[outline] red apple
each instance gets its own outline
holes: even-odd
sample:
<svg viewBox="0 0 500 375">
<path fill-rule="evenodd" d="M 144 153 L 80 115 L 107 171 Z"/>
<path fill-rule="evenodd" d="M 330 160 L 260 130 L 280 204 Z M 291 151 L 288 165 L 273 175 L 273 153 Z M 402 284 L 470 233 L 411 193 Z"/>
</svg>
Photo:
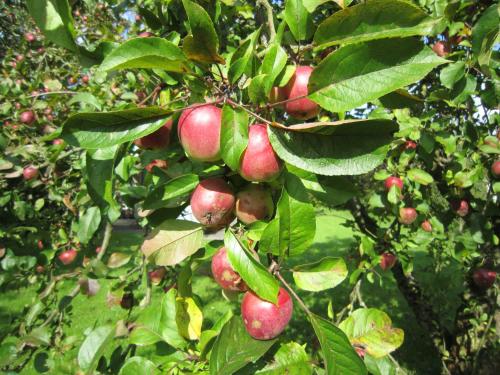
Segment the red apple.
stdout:
<svg viewBox="0 0 500 375">
<path fill-rule="evenodd" d="M 225 247 L 221 247 L 215 255 L 213 256 L 211 266 L 212 274 L 215 280 L 219 286 L 225 290 L 236 291 L 243 291 L 247 290 L 246 284 L 244 283 L 239 274 L 235 272 L 228 258 L 227 251 Z"/>
<path fill-rule="evenodd" d="M 273 180 L 281 173 L 282 163 L 274 151 L 268 137 L 267 130 L 267 126 L 264 124 L 254 124 L 249 129 L 249 140 L 248 145 L 241 158 L 240 171 L 240 175 L 245 179 L 249 181 L 260 182 Z"/>
<path fill-rule="evenodd" d="M 390 270 L 395 264 L 397 260 L 397 256 L 393 254 L 388 252 L 384 252 L 381 256 L 380 261 L 380 266 L 382 270 L 387 271 L 385 270 Z"/>
<path fill-rule="evenodd" d="M 495 282 L 496 277 L 496 273 L 495 271 L 483 268 L 479 268 L 474 271 L 473 276 L 473 280 L 474 282 L 479 288 L 486 289 L 490 288 Z"/>
<path fill-rule="evenodd" d="M 407 141 L 406 141 L 404 145 L 404 149 L 409 151 L 414 150 L 417 148 L 417 143 L 413 141 L 409 140 Z"/>
<path fill-rule="evenodd" d="M 410 207 L 406 207 L 404 208 L 400 208 L 399 211 L 399 219 L 400 223 L 407 225 L 411 224 L 415 221 L 417 217 L 417 213 L 415 209 Z"/>
<path fill-rule="evenodd" d="M 461 199 L 463 200 L 454 200 L 450 203 L 452 208 L 456 213 L 456 214 L 462 217 L 466 217 L 469 212 L 469 204 L 467 200 Z"/>
<path fill-rule="evenodd" d="M 45 271 L 45 267 L 42 265 L 37 265 L 35 269 L 36 271 L 36 273 L 40 274 L 44 272 Z"/>
<path fill-rule="evenodd" d="M 433 50 L 438 56 L 443 57 L 447 56 L 450 52 L 450 48 L 447 42 L 441 41 L 439 41 L 435 43 L 432 48 Z"/>
<path fill-rule="evenodd" d="M 421 227 L 424 231 L 428 232 L 432 232 L 432 226 L 430 222 L 431 221 L 426 220 L 421 223 Z"/>
<path fill-rule="evenodd" d="M 31 165 L 26 167 L 23 170 L 23 179 L 27 181 L 35 178 L 39 175 L 39 171 L 37 167 Z"/>
<path fill-rule="evenodd" d="M 95 250 L 96 254 L 99 254 L 102 250 L 101 246 L 97 246 Z"/>
<path fill-rule="evenodd" d="M 302 120 L 306 120 L 315 117 L 319 111 L 319 107 L 315 102 L 303 96 L 308 96 L 308 84 L 310 76 L 313 72 L 313 68 L 308 66 L 297 66 L 294 74 L 284 89 L 287 100 L 301 97 L 299 99 L 290 101 L 285 103 L 285 111 L 292 117 Z"/>
<path fill-rule="evenodd" d="M 138 34 L 138 37 L 143 38 L 145 38 L 153 36 L 154 35 L 150 32 L 144 31 L 146 32 L 142 32 Z"/>
<path fill-rule="evenodd" d="M 124 309 L 131 309 L 134 303 L 134 297 L 132 293 L 125 293 L 122 298 L 120 302 L 120 306 Z"/>
<path fill-rule="evenodd" d="M 43 242 L 42 240 L 38 240 L 37 242 L 37 246 L 39 250 L 43 250 L 44 246 Z"/>
<path fill-rule="evenodd" d="M 170 134 L 172 129 L 173 123 L 172 119 L 168 119 L 164 125 L 154 132 L 135 140 L 134 143 L 137 146 L 143 149 L 163 149 L 169 146 L 170 140 Z"/>
<path fill-rule="evenodd" d="M 90 79 L 88 75 L 84 75 L 81 77 L 82 83 L 86 84 L 88 83 Z"/>
<path fill-rule="evenodd" d="M 181 115 L 178 122 L 178 134 L 180 142 L 186 153 L 191 159 L 199 161 L 216 161 L 220 159 L 220 142 L 221 122 L 222 110 L 214 105 L 207 104 L 184 110 Z"/>
<path fill-rule="evenodd" d="M 498 160 L 494 162 L 491 167 L 491 172 L 493 176 L 497 178 L 500 177 L 500 160 Z"/>
<path fill-rule="evenodd" d="M 286 327 L 291 318 L 293 310 L 293 303 L 291 297 L 285 289 L 280 288 L 278 297 L 278 301 L 276 305 L 270 302 L 261 299 L 251 291 L 246 292 L 243 298 L 241 306 L 241 313 L 247 332 L 254 338 L 260 340 L 269 340 L 278 336 Z"/>
<path fill-rule="evenodd" d="M 156 167 L 162 169 L 167 169 L 168 166 L 168 162 L 164 160 L 162 160 L 156 159 L 149 163 L 145 168 L 149 173 L 152 173 L 154 167 Z"/>
<path fill-rule="evenodd" d="M 65 251 L 64 251 L 58 255 L 58 259 L 65 265 L 68 265 L 72 263 L 75 259 L 77 255 L 77 251 L 74 249 L 70 249 Z"/>
<path fill-rule="evenodd" d="M 19 117 L 20 122 L 29 125 L 33 123 L 35 119 L 35 115 L 33 111 L 25 111 L 21 113 Z"/>
<path fill-rule="evenodd" d="M 274 203 L 270 191 L 261 185 L 254 184 L 250 184 L 236 194 L 236 216 L 241 222 L 247 225 L 259 220 L 268 220 L 272 217 L 274 210 Z"/>
<path fill-rule="evenodd" d="M 29 32 L 28 32 L 24 34 L 24 37 L 26 41 L 30 43 L 35 41 L 36 39 L 35 35 L 33 33 Z"/>
<path fill-rule="evenodd" d="M 163 279 L 166 273 L 166 271 L 165 267 L 159 267 L 154 270 L 149 272 L 148 275 L 149 278 L 154 285 L 159 285 Z"/>
<path fill-rule="evenodd" d="M 22 55 L 16 55 L 16 59 L 19 63 L 20 62 L 24 60 L 24 56 Z"/>
<path fill-rule="evenodd" d="M 385 187 L 387 191 L 389 191 L 391 187 L 395 185 L 402 191 L 403 189 L 403 182 L 401 178 L 393 176 L 389 176 L 391 177 L 386 178 L 385 183 Z"/>
<path fill-rule="evenodd" d="M 209 178 L 200 182 L 192 194 L 190 203 L 193 215 L 201 224 L 208 228 L 217 229 L 225 226 L 231 223 L 234 218 L 234 213 L 235 197 L 232 190 L 225 180 L 218 178 Z"/>
</svg>

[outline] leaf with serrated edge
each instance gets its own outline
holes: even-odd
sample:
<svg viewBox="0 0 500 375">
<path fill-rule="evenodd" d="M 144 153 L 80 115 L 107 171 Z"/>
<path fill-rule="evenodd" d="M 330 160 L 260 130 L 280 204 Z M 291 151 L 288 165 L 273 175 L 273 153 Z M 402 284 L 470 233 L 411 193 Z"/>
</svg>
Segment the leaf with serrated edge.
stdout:
<svg viewBox="0 0 500 375">
<path fill-rule="evenodd" d="M 308 90 L 309 98 L 325 109 L 332 112 L 343 112 L 357 107 L 400 88 L 418 81 L 424 77 L 434 68 L 447 61 L 439 57 L 419 40 L 414 38 L 396 38 L 377 40 L 343 47 L 332 53 L 315 68 L 309 80 Z"/>
<path fill-rule="evenodd" d="M 346 264 L 342 258 L 327 257 L 317 262 L 299 266 L 294 268 L 293 275 L 294 280 L 298 287 L 304 290 L 313 291 L 318 291 L 333 288 L 342 282 L 348 274 Z"/>
<path fill-rule="evenodd" d="M 338 326 L 343 330 L 350 339 L 351 343 L 361 345 L 365 348 L 366 352 L 375 358 L 381 358 L 395 350 L 402 345 L 404 338 L 404 334 L 403 330 L 397 328 L 393 328 L 391 319 L 385 312 L 372 308 L 362 308 L 355 311 Z"/>
<path fill-rule="evenodd" d="M 167 220 L 158 226 L 147 236 L 142 245 L 141 250 L 146 257 L 154 261 L 155 265 L 168 266 L 175 265 L 179 263 L 202 247 L 203 239 L 203 230 L 200 224 L 188 221 L 180 220 Z"/>
<path fill-rule="evenodd" d="M 245 282 L 251 290 L 261 298 L 276 304 L 279 290 L 279 285 L 277 281 L 267 270 L 262 264 L 257 261 L 241 243 L 232 232 L 231 230 L 227 230 L 224 239 L 224 244 L 227 250 L 229 260 L 232 266 Z"/>
</svg>

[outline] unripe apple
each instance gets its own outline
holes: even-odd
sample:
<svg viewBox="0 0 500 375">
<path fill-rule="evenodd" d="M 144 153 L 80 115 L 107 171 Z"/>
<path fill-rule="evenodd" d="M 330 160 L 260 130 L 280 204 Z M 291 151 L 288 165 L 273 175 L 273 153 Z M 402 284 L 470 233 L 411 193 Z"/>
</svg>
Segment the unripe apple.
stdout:
<svg viewBox="0 0 500 375">
<path fill-rule="evenodd" d="M 439 41 L 435 43 L 432 48 L 433 50 L 438 56 L 443 57 L 447 56 L 450 52 L 450 49 L 449 44 L 443 41 Z"/>
<path fill-rule="evenodd" d="M 430 222 L 431 221 L 426 220 L 421 223 L 421 227 L 424 231 L 428 232 L 432 232 L 432 226 Z"/>
<path fill-rule="evenodd" d="M 251 291 L 246 292 L 243 298 L 241 306 L 241 313 L 247 332 L 254 338 L 260 340 L 269 340 L 275 338 L 285 329 L 291 318 L 293 310 L 293 303 L 291 297 L 285 289 L 279 288 L 278 301 L 276 305 L 270 302 L 261 299 Z"/>
<path fill-rule="evenodd" d="M 219 286 L 225 290 L 234 291 L 243 291 L 247 290 L 247 287 L 237 272 L 235 272 L 228 258 L 227 251 L 225 247 L 221 247 L 213 257 L 211 264 L 212 275 Z"/>
<path fill-rule="evenodd" d="M 232 190 L 225 180 L 218 178 L 209 178 L 200 182 L 192 194 L 190 203 L 193 215 L 203 226 L 212 229 L 218 229 L 231 223 L 234 218 L 234 213 L 235 197 Z"/>
<path fill-rule="evenodd" d="M 469 212 L 469 204 L 467 200 L 463 199 L 461 200 L 454 200 L 450 203 L 452 208 L 456 213 L 456 214 L 462 217 L 466 217 Z"/>
<path fill-rule="evenodd" d="M 385 270 L 390 270 L 395 264 L 397 260 L 397 256 L 393 254 L 388 252 L 384 252 L 381 256 L 380 261 L 380 266 L 382 270 L 387 271 Z"/>
<path fill-rule="evenodd" d="M 35 178 L 38 176 L 39 172 L 38 168 L 37 168 L 34 166 L 28 166 L 23 169 L 23 179 L 27 181 Z"/>
<path fill-rule="evenodd" d="M 496 273 L 495 271 L 483 268 L 479 268 L 474 271 L 473 276 L 473 280 L 474 282 L 479 288 L 486 289 L 490 288 L 495 282 L 496 277 Z"/>
<path fill-rule="evenodd" d="M 299 99 L 290 101 L 285 103 L 285 111 L 291 116 L 298 119 L 305 120 L 315 117 L 319 111 L 319 106 L 311 100 L 303 96 L 308 96 L 308 85 L 309 79 L 313 71 L 313 68 L 306 66 L 297 66 L 294 74 L 284 89 L 285 95 L 287 100 L 302 97 Z"/>
<path fill-rule="evenodd" d="M 35 115 L 33 111 L 25 111 L 21 113 L 19 118 L 20 122 L 29 125 L 33 123 L 35 119 Z"/>
<path fill-rule="evenodd" d="M 269 140 L 267 132 L 267 126 L 264 124 L 254 124 L 249 129 L 249 138 L 248 145 L 243 154 L 241 159 L 240 170 L 240 175 L 248 181 L 261 182 L 274 180 L 281 172 L 282 166 L 282 162 L 275 153 Z"/>
<path fill-rule="evenodd" d="M 29 32 L 28 32 L 24 34 L 24 37 L 26 41 L 30 43 L 35 41 L 36 39 L 35 35 L 33 33 Z"/>
<path fill-rule="evenodd" d="M 400 223 L 407 225 L 411 224 L 415 221 L 417 217 L 417 213 L 415 209 L 410 207 L 406 207 L 404 208 L 400 208 L 399 211 L 399 219 Z"/>
<path fill-rule="evenodd" d="M 386 178 L 385 183 L 385 187 L 387 191 L 389 191 L 391 187 L 395 185 L 402 191 L 403 189 L 403 182 L 401 178 L 393 176 L 389 176 L 391 177 Z"/>
<path fill-rule="evenodd" d="M 162 169 L 167 169 L 168 166 L 168 162 L 164 160 L 162 160 L 156 159 L 149 163 L 145 168 L 149 173 L 152 173 L 154 167 L 156 167 Z"/>
<path fill-rule="evenodd" d="M 65 251 L 64 251 L 58 255 L 58 259 L 65 265 L 68 265 L 72 263 L 75 259 L 77 255 L 77 251 L 74 249 L 70 249 Z"/>
<path fill-rule="evenodd" d="M 164 267 L 161 267 L 149 272 L 148 275 L 149 278 L 154 285 L 159 285 L 163 279 L 166 273 L 166 269 Z"/>
<path fill-rule="evenodd" d="M 491 172 L 493 176 L 497 178 L 500 177 L 500 160 L 498 160 L 494 162 L 491 167 Z"/>
<path fill-rule="evenodd" d="M 170 140 L 170 134 L 172 129 L 173 123 L 172 119 L 168 119 L 164 125 L 154 132 L 145 136 L 135 140 L 134 143 L 137 146 L 143 149 L 163 149 L 169 146 Z"/>
<path fill-rule="evenodd" d="M 198 106 L 184 110 L 181 115 L 178 122 L 178 134 L 180 142 L 188 156 L 193 160 L 209 162 L 210 161 L 216 161 L 220 159 L 220 144 L 221 122 L 222 113 L 221 109 L 213 105 L 208 104 Z"/>
<path fill-rule="evenodd" d="M 270 191 L 261 185 L 254 184 L 250 184 L 236 194 L 236 216 L 241 222 L 247 225 L 259 220 L 268 220 L 272 217 L 274 210 L 274 204 Z"/>
</svg>

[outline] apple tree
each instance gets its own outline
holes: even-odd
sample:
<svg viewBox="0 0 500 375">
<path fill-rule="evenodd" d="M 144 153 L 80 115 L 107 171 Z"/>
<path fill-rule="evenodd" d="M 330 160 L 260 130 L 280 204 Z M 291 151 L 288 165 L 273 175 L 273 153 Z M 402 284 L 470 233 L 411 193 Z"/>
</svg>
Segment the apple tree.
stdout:
<svg viewBox="0 0 500 375">
<path fill-rule="evenodd" d="M 53 52 L 53 58 L 68 56 L 70 68 L 61 60 L 60 72 L 86 70 L 73 84 L 73 103 L 60 99 L 66 90 L 54 89 L 54 105 L 64 106 L 54 117 L 55 132 L 42 138 L 36 135 L 30 144 L 60 140 L 35 156 L 58 152 L 52 159 L 20 168 L 8 158 L 2 159 L 2 169 L 13 169 L 24 181 L 3 205 L 12 212 L 19 189 L 25 189 L 23 203 L 28 206 L 42 170 L 60 160 L 75 178 L 55 191 L 67 189 L 77 208 L 66 198 L 68 238 L 63 247 L 54 241 L 37 301 L 2 344 L 1 364 L 6 371 L 20 370 L 35 356 L 51 373 L 79 370 L 84 373 L 331 374 L 404 374 L 410 371 L 401 352 L 412 339 L 396 322 L 410 321 L 430 346 L 438 366 L 425 373 L 496 373 L 498 287 L 496 281 L 500 230 L 499 215 L 498 5 L 487 1 L 393 0 L 342 1 L 300 0 L 242 2 L 237 0 L 107 1 L 27 0 L 26 8 Z M 85 338 L 67 334 L 79 318 L 72 314 L 72 304 L 85 297 L 98 315 L 104 298 L 115 314 L 85 324 Z M 15 108 L 15 118 L 29 130 L 51 93 L 29 95 L 35 108 Z M 18 256 L 21 239 L 11 235 L 23 226 L 17 222 L 4 235 L 11 249 L 2 262 L 3 269 Z M 390 304 L 391 292 L 402 296 L 409 315 L 399 318 Z M 132 234 L 120 231 L 120 218 L 133 215 L 138 230 Z M 211 299 L 201 297 L 208 284 L 207 278 L 220 289 Z M 320 252 L 316 238 L 330 235 L 334 239 Z M 326 226 L 318 219 L 322 214 L 338 218 Z M 418 358 L 420 347 L 405 349 Z M 389 278 L 397 287 L 386 292 Z M 366 290 L 385 291 L 377 297 Z M 58 219 L 45 217 L 47 226 Z M 8 89 L 22 91 L 15 82 Z M 6 104 L 2 113 L 13 113 Z"/>
</svg>

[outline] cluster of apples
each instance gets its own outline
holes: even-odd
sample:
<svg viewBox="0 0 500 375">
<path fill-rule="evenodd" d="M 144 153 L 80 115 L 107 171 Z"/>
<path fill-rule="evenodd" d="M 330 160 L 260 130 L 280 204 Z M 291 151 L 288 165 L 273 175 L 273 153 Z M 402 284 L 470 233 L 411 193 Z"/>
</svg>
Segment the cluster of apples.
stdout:
<svg viewBox="0 0 500 375">
<path fill-rule="evenodd" d="M 496 277 L 496 272 L 485 268 L 478 268 L 473 273 L 473 277 L 472 278 L 476 286 L 482 289 L 488 289 L 494 284 Z M 399 223 L 406 225 L 410 225 L 414 223 L 418 215 L 414 207 L 403 207 L 399 209 Z M 467 216 L 470 209 L 469 202 L 464 199 L 455 199 L 450 202 L 451 209 L 459 216 L 463 217 Z M 397 258 L 394 254 L 387 252 L 382 254 L 380 261 L 380 266 L 383 270 L 387 270 L 393 267 L 397 260 Z M 401 178 L 394 176 L 390 176 L 385 181 L 385 187 L 388 192 L 394 185 L 401 191 L 403 191 L 404 184 Z M 500 161 L 495 161 L 492 167 L 492 174 L 497 178 L 500 174 Z M 421 224 L 421 229 L 427 232 L 432 232 L 432 226 L 429 220 L 424 220 Z M 495 163 L 498 173 L 495 173 Z"/>
</svg>

